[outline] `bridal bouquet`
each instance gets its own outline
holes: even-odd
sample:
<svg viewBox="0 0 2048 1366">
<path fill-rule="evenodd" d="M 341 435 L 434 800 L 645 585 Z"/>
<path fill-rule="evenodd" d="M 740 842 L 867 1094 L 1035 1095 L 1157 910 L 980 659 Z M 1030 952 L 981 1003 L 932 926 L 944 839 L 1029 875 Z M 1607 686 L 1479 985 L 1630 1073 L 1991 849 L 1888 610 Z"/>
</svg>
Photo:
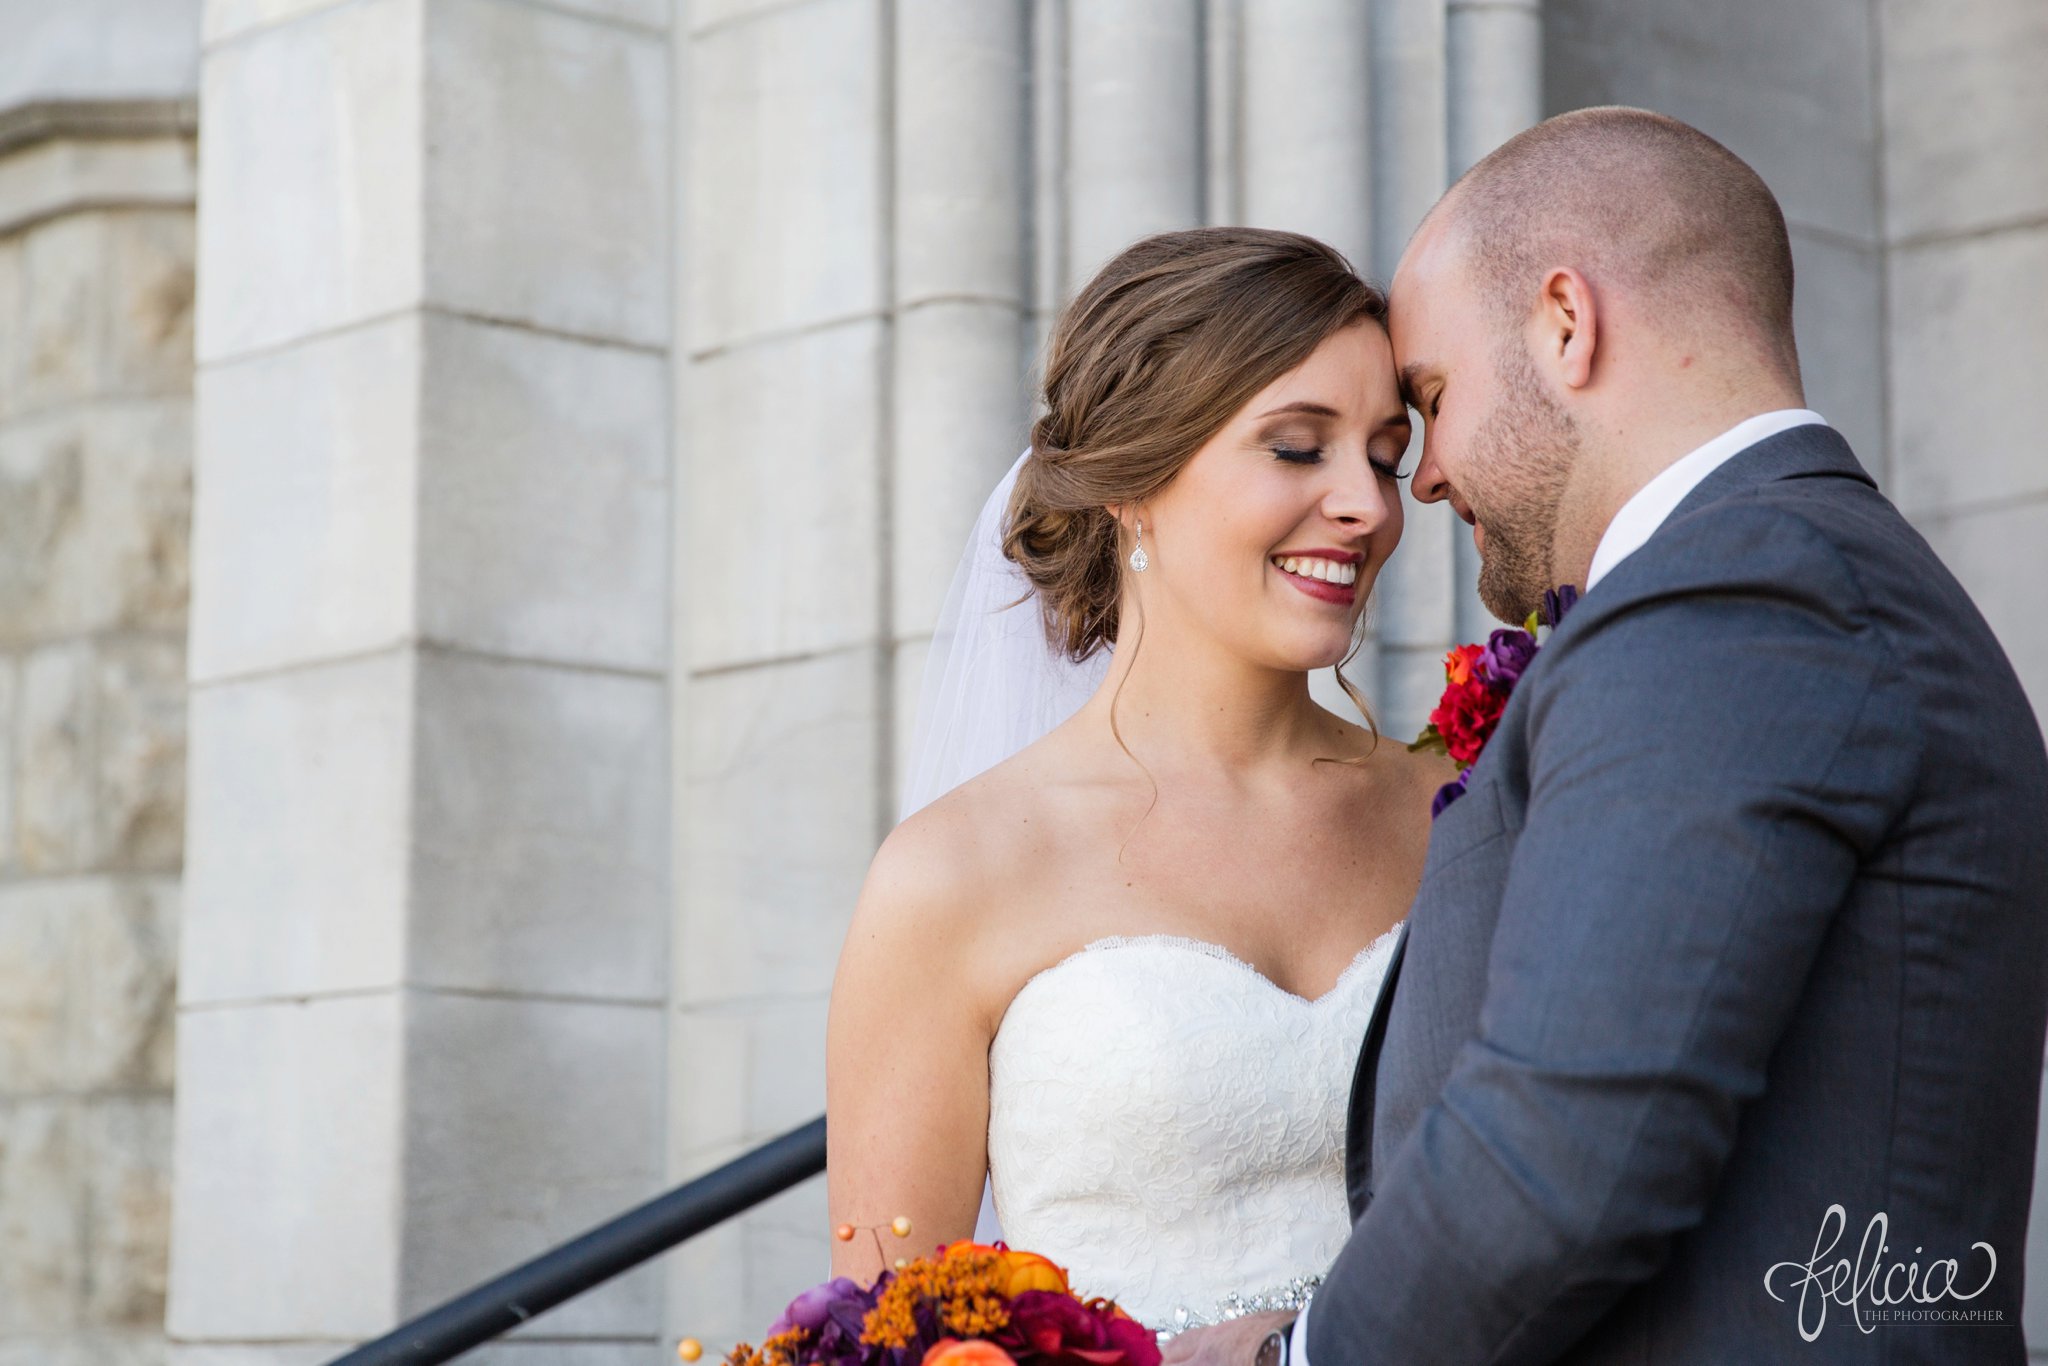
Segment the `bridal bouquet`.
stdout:
<svg viewBox="0 0 2048 1366">
<path fill-rule="evenodd" d="M 1158 1366 L 1161 1356 L 1154 1334 L 1106 1299 L 1082 1299 L 1070 1289 L 1064 1271 L 1037 1254 L 963 1241 L 941 1248 L 931 1257 L 901 1261 L 865 1289 L 850 1278 L 838 1277 L 798 1296 L 775 1322 L 759 1348 L 742 1343 L 726 1356 L 727 1366 Z"/>
<path fill-rule="evenodd" d="M 1544 594 L 1542 606 L 1529 617 L 1522 629 L 1495 630 L 1485 645 L 1469 644 L 1452 649 L 1445 657 L 1447 686 L 1427 725 L 1409 749 L 1447 754 L 1460 768 L 1459 777 L 1441 787 L 1432 804 L 1432 819 L 1465 793 L 1471 770 L 1493 733 L 1515 687 L 1548 636 L 1578 599 L 1575 588 L 1568 585 Z"/>
</svg>

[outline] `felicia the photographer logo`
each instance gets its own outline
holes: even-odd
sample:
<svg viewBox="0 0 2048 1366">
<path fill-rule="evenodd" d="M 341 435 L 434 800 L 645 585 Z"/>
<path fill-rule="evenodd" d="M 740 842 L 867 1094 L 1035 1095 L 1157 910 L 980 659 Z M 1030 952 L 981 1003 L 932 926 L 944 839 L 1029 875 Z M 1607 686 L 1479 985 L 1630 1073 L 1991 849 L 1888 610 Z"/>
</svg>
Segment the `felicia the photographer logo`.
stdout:
<svg viewBox="0 0 2048 1366">
<path fill-rule="evenodd" d="M 1972 1272 L 1965 1273 L 1958 1258 L 1919 1261 L 1923 1248 L 1914 1247 L 1914 1261 L 1887 1260 L 1889 1223 L 1884 1211 L 1871 1217 L 1853 1261 L 1845 1257 L 1830 1261 L 1845 1232 L 1849 1218 L 1843 1206 L 1834 1203 L 1826 1211 L 1809 1261 L 1776 1263 L 1764 1274 L 1765 1289 L 1781 1303 L 1797 1290 L 1798 1329 L 1804 1341 L 1814 1342 L 1825 1328 L 1830 1304 L 1846 1309 L 1859 1330 L 1868 1334 L 1880 1323 L 2003 1324 L 2002 1310 L 1971 1310 L 1965 1305 L 1988 1289 L 1998 1268 L 1995 1250 L 1986 1242 L 1971 1244 Z M 1974 1275 L 1978 1252 L 1984 1265 L 1980 1282 Z M 1974 1282 L 1974 1288 L 1959 1288 L 1958 1281 Z"/>
</svg>

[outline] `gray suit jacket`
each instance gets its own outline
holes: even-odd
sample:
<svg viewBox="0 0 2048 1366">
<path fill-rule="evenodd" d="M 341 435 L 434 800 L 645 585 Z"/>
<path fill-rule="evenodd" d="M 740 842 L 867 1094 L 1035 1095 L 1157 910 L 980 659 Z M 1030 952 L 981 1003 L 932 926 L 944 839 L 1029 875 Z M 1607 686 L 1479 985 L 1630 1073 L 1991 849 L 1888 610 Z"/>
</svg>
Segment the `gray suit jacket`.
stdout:
<svg viewBox="0 0 2048 1366">
<path fill-rule="evenodd" d="M 2020 1307 L 2048 981 L 2048 762 L 2034 716 L 2003 653 L 1967 596 L 1829 429 L 1806 426 L 1758 442 L 1713 473 L 1640 550 L 1580 602 L 1524 676 L 1462 799 L 1440 817 L 1395 970 L 1361 1056 L 1348 1152 L 1355 1231 L 1308 1315 L 1313 1366 L 1446 1363 L 2022 1362 Z M 1903 1309 L 1998 1316 L 1979 1322 L 1876 1322 Z M 1955 1294 L 1899 1306 L 1908 1277 L 1948 1285 L 1951 1258 Z"/>
</svg>

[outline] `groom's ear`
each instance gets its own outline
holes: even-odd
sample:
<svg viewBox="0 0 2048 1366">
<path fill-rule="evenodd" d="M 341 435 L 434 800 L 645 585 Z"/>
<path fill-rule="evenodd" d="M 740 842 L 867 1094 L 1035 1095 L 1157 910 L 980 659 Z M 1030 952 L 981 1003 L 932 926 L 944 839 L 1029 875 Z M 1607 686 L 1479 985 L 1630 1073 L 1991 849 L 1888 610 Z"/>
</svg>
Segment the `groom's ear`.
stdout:
<svg viewBox="0 0 2048 1366">
<path fill-rule="evenodd" d="M 1555 267 L 1544 276 L 1539 305 L 1539 352 L 1557 367 L 1558 378 L 1569 388 L 1580 389 L 1589 384 L 1593 374 L 1598 328 L 1597 307 L 1592 288 L 1579 272 L 1569 267 Z"/>
</svg>

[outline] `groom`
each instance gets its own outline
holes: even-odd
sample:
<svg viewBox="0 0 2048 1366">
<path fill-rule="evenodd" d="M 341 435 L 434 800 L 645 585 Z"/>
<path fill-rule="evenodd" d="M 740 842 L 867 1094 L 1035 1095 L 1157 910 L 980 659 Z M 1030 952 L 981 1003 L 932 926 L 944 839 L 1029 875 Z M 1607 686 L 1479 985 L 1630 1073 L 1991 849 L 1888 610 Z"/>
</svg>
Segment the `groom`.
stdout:
<svg viewBox="0 0 2048 1366">
<path fill-rule="evenodd" d="M 2023 1362 L 2019 1321 L 2048 979 L 2048 763 L 2034 716 L 1999 646 L 1962 590 L 1803 398 L 1793 340 L 1791 257 L 1780 209 L 1753 170 L 1696 129 L 1644 111 L 1603 108 L 1554 118 L 1508 143 L 1455 185 L 1415 235 L 1392 285 L 1392 337 L 1411 403 L 1428 421 L 1417 498 L 1448 501 L 1475 530 L 1488 608 L 1519 620 L 1552 584 L 1583 584 L 1585 594 L 1523 677 L 1463 796 L 1439 818 L 1401 954 L 1366 1039 L 1352 1101 L 1349 1168 L 1354 1234 L 1301 1321 L 1253 1318 L 1174 1342 L 1167 1361 L 1349 1366 L 1473 1363 Z"/>
</svg>

